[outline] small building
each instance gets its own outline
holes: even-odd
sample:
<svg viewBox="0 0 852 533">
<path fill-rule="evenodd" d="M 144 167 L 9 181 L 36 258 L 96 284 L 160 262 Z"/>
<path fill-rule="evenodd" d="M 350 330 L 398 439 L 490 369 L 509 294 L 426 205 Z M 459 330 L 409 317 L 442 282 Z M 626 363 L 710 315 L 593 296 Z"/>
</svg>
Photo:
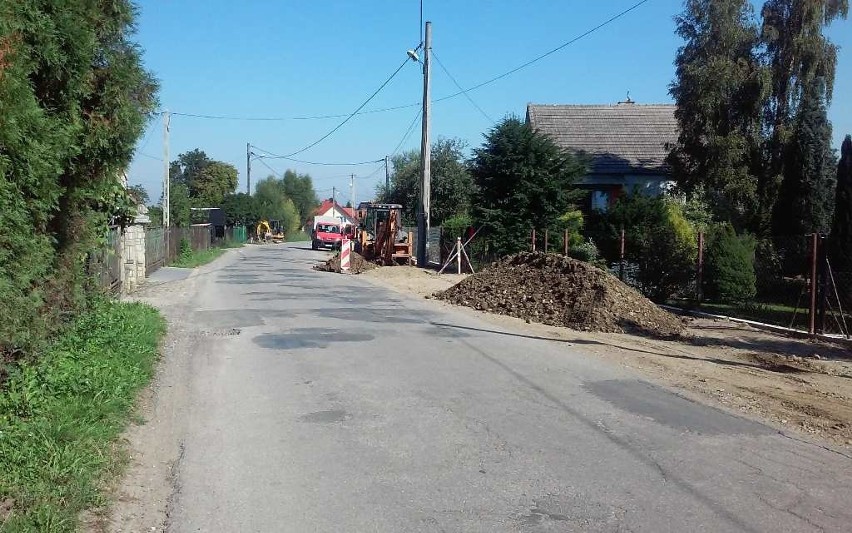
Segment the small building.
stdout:
<svg viewBox="0 0 852 533">
<path fill-rule="evenodd" d="M 669 167 L 666 162 L 671 145 L 677 142 L 679 129 L 674 114 L 675 104 L 637 104 L 629 99 L 614 105 L 551 105 L 527 104 L 526 121 L 532 128 L 547 135 L 562 148 L 574 153 L 585 154 L 589 159 L 589 171 L 577 185 L 591 192 L 584 210 L 607 210 L 621 194 L 638 190 L 647 195 L 656 196 L 666 191 L 672 184 Z"/>
<path fill-rule="evenodd" d="M 314 216 L 320 216 L 333 217 L 337 219 L 344 225 L 357 226 L 358 222 L 357 214 L 354 208 L 348 207 L 343 207 L 338 203 L 329 198 L 324 200 L 314 211 Z M 306 225 L 308 226 L 312 225 L 310 219 Z"/>
</svg>

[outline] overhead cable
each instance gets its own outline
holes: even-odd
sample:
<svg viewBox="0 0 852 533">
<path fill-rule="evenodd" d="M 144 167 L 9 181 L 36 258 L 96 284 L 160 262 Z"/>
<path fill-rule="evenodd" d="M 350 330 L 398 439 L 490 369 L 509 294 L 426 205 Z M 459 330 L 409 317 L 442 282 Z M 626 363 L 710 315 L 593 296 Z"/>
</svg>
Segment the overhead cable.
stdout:
<svg viewBox="0 0 852 533">
<path fill-rule="evenodd" d="M 433 48 L 432 53 L 432 57 L 434 57 L 438 64 L 444 72 L 464 95 L 469 102 L 491 123 L 495 122 L 469 95 L 467 90 L 463 89 L 462 87 L 455 78 L 448 70 L 435 53 Z"/>
</svg>

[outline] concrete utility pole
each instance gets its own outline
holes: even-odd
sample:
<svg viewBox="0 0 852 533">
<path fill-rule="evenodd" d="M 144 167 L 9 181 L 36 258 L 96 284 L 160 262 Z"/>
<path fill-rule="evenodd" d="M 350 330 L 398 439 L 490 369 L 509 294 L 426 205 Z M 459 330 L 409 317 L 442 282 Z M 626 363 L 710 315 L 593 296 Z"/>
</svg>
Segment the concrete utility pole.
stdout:
<svg viewBox="0 0 852 533">
<path fill-rule="evenodd" d="M 246 193 L 250 195 L 251 193 L 251 147 L 250 143 L 247 143 L 246 162 L 246 168 L 247 186 Z"/>
<path fill-rule="evenodd" d="M 431 149 L 429 136 L 431 111 L 430 65 L 432 44 L 431 39 L 431 22 L 427 21 L 425 25 L 425 33 L 423 71 L 424 86 L 423 93 L 421 155 L 421 180 L 420 201 L 417 220 L 418 224 L 417 249 L 416 254 L 418 267 L 424 268 L 428 266 L 427 256 L 427 243 L 430 221 L 431 173 Z"/>
<path fill-rule="evenodd" d="M 353 209 L 355 206 L 355 174 L 351 174 L 350 183 L 350 204 Z"/>
<path fill-rule="evenodd" d="M 163 235 L 165 251 L 164 265 L 168 262 L 170 246 L 169 237 L 170 215 L 170 191 L 169 160 L 169 130 L 170 114 L 166 109 L 162 114 L 163 128 L 163 167 L 164 165 L 163 186 L 162 219 L 164 230 Z"/>
<path fill-rule="evenodd" d="M 385 172 L 386 178 L 385 187 L 385 194 L 389 194 L 390 190 L 390 186 L 389 165 L 389 156 L 385 155 Z"/>
</svg>

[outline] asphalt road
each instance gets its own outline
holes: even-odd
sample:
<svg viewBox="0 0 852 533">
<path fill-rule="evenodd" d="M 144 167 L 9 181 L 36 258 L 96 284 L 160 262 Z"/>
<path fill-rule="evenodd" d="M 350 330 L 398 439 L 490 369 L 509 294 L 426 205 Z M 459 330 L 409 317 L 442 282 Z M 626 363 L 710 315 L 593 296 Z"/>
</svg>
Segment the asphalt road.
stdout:
<svg viewBox="0 0 852 533">
<path fill-rule="evenodd" d="M 185 323 L 197 333 L 184 351 L 186 378 L 160 380 L 186 393 L 173 434 L 182 452 L 173 467 L 174 486 L 169 501 L 167 529 L 174 532 L 511 531 L 851 531 L 852 460 L 840 453 L 777 433 L 774 429 L 691 401 L 642 380 L 632 372 L 585 355 L 583 346 L 525 336 L 522 331 L 497 330 L 469 313 L 378 288 L 357 277 L 315 272 L 309 267 L 325 255 L 301 245 L 245 247 L 196 274 L 192 291 L 172 295 L 181 301 Z M 142 431 L 158 431 L 156 419 Z"/>
</svg>

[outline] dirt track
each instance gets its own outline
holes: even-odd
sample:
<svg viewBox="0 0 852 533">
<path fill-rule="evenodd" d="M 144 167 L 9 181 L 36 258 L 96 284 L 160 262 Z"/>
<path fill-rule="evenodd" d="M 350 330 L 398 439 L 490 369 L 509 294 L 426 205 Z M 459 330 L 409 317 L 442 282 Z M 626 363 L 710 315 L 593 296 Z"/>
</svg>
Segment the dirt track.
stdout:
<svg viewBox="0 0 852 533">
<path fill-rule="evenodd" d="M 481 317 L 498 326 L 522 330 L 526 334 L 566 341 L 584 346 L 589 353 L 627 367 L 638 369 L 650 377 L 680 388 L 699 400 L 759 418 L 777 427 L 794 431 L 852 449 L 852 352 L 845 346 L 794 339 L 764 332 L 733 322 L 702 319 L 690 321 L 684 338 L 677 341 L 651 339 L 628 334 L 580 332 L 565 328 L 525 322 L 521 319 L 452 306 Z M 457 283 L 465 276 L 437 276 L 432 272 L 402 267 L 398 268 L 381 268 L 365 273 L 363 277 L 377 284 L 403 292 L 428 297 Z M 451 304 L 435 302 L 445 307 Z"/>
</svg>

